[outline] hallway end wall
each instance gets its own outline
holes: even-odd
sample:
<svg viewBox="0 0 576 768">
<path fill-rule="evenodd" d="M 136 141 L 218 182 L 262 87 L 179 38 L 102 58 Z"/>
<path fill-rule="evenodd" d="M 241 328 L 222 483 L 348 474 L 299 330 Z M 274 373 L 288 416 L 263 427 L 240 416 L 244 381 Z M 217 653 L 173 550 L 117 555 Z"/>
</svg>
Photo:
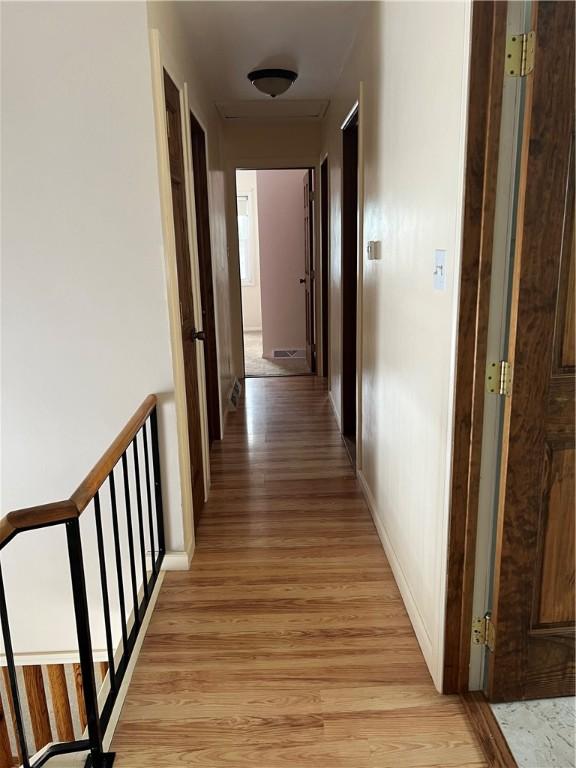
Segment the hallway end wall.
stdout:
<svg viewBox="0 0 576 768">
<path fill-rule="evenodd" d="M 330 390 L 337 416 L 341 409 L 341 223 L 342 147 L 341 126 L 362 91 L 360 133 L 364 177 L 360 273 L 361 283 L 359 302 L 362 426 L 359 477 L 435 684 L 440 690 L 442 681 L 450 471 L 453 424 L 453 390 L 461 248 L 467 94 L 471 9 L 470 3 L 373 3 L 361 28 L 324 122 L 322 153 L 327 152 L 330 166 Z M 443 290 L 434 290 L 433 274 L 436 250 L 446 251 L 446 278 Z M 379 240 L 381 259 L 367 261 L 366 243 Z M 417 58 L 406 57 L 406 49 L 429 50 L 425 68 Z"/>
</svg>

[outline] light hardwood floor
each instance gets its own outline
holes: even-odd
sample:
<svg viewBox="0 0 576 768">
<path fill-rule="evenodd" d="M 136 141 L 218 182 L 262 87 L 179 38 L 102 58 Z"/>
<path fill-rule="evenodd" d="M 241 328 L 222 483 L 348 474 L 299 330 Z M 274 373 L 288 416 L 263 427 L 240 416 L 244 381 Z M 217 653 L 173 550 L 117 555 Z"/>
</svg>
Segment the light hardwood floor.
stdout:
<svg viewBox="0 0 576 768">
<path fill-rule="evenodd" d="M 202 516 L 191 572 L 167 573 L 111 748 L 117 752 L 116 768 L 153 768 L 186 766 L 264 768 L 473 768 L 486 765 L 458 698 L 439 696 L 435 691 L 375 529 L 344 450 L 322 379 L 306 377 L 248 380 L 244 405 L 229 417 L 225 440 L 212 448 L 212 494 Z"/>
</svg>

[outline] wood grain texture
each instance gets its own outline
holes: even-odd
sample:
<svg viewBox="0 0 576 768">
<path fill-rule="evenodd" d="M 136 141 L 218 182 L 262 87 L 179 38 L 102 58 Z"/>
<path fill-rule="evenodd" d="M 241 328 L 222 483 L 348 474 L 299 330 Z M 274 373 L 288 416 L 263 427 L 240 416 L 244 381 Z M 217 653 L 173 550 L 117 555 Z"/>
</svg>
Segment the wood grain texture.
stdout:
<svg viewBox="0 0 576 768">
<path fill-rule="evenodd" d="M 186 400 L 194 517 L 198 519 L 204 503 L 205 490 L 204 486 L 203 455 L 196 341 L 195 332 L 196 327 L 191 257 L 188 222 L 187 201 L 185 182 L 185 165 L 181 114 L 180 91 L 164 69 L 164 88 L 172 197 L 172 205 L 180 314 Z"/>
<path fill-rule="evenodd" d="M 221 438 L 217 347 L 212 262 L 206 143 L 204 130 L 194 115 L 190 112 L 190 129 L 196 224 L 202 319 L 202 327 L 206 335 L 203 345 L 205 367 L 209 438 L 210 442 Z"/>
<path fill-rule="evenodd" d="M 62 501 L 13 511 L 9 513 L 0 520 L 0 548 L 6 545 L 18 532 L 55 524 L 78 517 L 78 511 L 75 504 L 69 500 Z"/>
<path fill-rule="evenodd" d="M 27 704 L 27 708 L 33 732 L 35 745 L 37 751 L 52 741 L 52 735 L 43 678 L 41 666 L 35 665 L 28 665 L 21 668 L 25 685 Z"/>
<path fill-rule="evenodd" d="M 248 379 L 244 404 L 229 416 L 225 440 L 212 446 L 211 459 L 213 487 L 198 530 L 196 550 L 190 572 L 167 572 L 112 744 L 118 768 L 156 768 L 180 766 L 279 768 L 380 768 L 428 766 L 479 768 L 486 763 L 458 697 L 440 696 L 435 690 L 365 502 L 349 462 L 332 413 L 324 380 L 313 377 Z"/>
<path fill-rule="evenodd" d="M 76 695 L 76 699 L 78 710 L 78 714 L 81 730 L 85 729 L 87 725 L 87 716 L 84 695 L 83 680 L 81 666 L 78 662 L 73 665 L 73 673 Z"/>
<path fill-rule="evenodd" d="M 19 742 L 18 728 L 16 720 L 14 703 L 7 666 L 3 666 L 2 671 L 3 683 L 10 710 L 10 714 L 13 728 L 13 732 L 15 735 L 18 764 L 22 763 L 22 755 Z"/>
<path fill-rule="evenodd" d="M 575 11 L 572 3 L 542 2 L 533 5 L 533 24 L 537 41 L 534 72 L 528 77 L 525 110 L 510 326 L 510 358 L 514 368 L 512 397 L 506 400 L 494 581 L 493 616 L 497 633 L 495 652 L 489 656 L 489 697 L 496 702 L 575 694 L 574 542 L 574 471 L 575 428 L 574 421 L 575 371 L 565 356 L 562 343 L 571 312 L 565 284 L 573 252 L 574 222 L 574 57 Z"/>
<path fill-rule="evenodd" d="M 47 665 L 47 673 L 50 687 L 52 706 L 59 741 L 74 741 L 74 731 L 64 665 Z"/>
<path fill-rule="evenodd" d="M 483 749 L 489 768 L 517 768 L 517 764 L 492 710 L 483 692 L 470 692 L 462 695 L 463 703 L 471 723 Z"/>
<path fill-rule="evenodd" d="M 472 51 L 469 89 L 468 122 L 459 323 L 458 330 L 451 502 L 449 530 L 448 575 L 445 632 L 444 691 L 453 693 L 468 690 L 472 605 L 484 406 L 484 387 L 488 331 L 489 309 L 502 98 L 507 2 L 485 2 L 476 0 L 473 5 Z"/>
<path fill-rule="evenodd" d="M 128 422 L 93 468 L 71 496 L 71 500 L 76 504 L 79 514 L 86 508 L 132 441 L 157 403 L 157 397 L 152 394 L 147 396 Z"/>
<path fill-rule="evenodd" d="M 1 700 L 0 703 L 0 768 L 10 768 L 14 765 L 17 765 L 16 758 L 12 755 L 12 751 L 10 741 L 6 719 L 7 715 L 4 711 Z"/>
</svg>

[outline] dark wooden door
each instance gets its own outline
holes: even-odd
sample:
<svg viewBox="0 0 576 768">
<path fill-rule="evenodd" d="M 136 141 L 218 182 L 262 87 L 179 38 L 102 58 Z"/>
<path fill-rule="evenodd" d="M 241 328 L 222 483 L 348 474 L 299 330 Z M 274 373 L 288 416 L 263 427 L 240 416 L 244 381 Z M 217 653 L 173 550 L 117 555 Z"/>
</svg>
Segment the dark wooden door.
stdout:
<svg viewBox="0 0 576 768">
<path fill-rule="evenodd" d="M 328 377 L 329 359 L 329 233 L 329 203 L 328 196 L 329 192 L 328 175 L 328 157 L 321 164 L 320 175 L 320 191 L 321 197 L 320 201 L 321 217 L 321 283 L 322 289 L 321 293 L 322 341 L 322 373 L 324 377 Z"/>
<path fill-rule="evenodd" d="M 314 305 L 315 277 L 313 255 L 313 172 L 310 168 L 305 174 L 303 180 L 303 202 L 305 246 L 305 303 L 306 335 L 306 355 L 308 366 L 313 374 L 316 370 L 316 358 L 314 328 L 315 324 Z"/>
<path fill-rule="evenodd" d="M 506 405 L 493 612 L 496 631 L 495 651 L 489 655 L 489 697 L 500 701 L 574 694 L 574 535 L 574 468 L 575 458 L 574 401 L 575 392 L 574 229 L 574 4 L 561 2 L 540 2 L 535 6 L 533 27 L 538 35 L 534 70 L 527 85 L 516 260 L 512 295 L 510 355 L 513 365 L 512 394 Z"/>
<path fill-rule="evenodd" d="M 358 232 L 357 226 L 358 206 L 358 116 L 355 112 L 343 129 L 342 212 L 342 402 L 342 432 L 350 449 L 356 438 L 356 361 L 357 308 Z"/>
<path fill-rule="evenodd" d="M 206 147 L 204 131 L 194 115 L 190 112 L 190 124 L 196 219 L 202 317 L 202 327 L 204 334 L 203 346 L 205 366 L 209 441 L 217 440 L 221 438 L 218 371 L 214 301 L 208 187 Z"/>
<path fill-rule="evenodd" d="M 166 72 L 164 72 L 165 99 L 172 195 L 178 283 L 184 363 L 191 468 L 194 512 L 194 517 L 196 524 L 204 502 L 204 485 L 201 431 L 196 350 L 194 310 L 186 202 L 182 130 L 179 91 Z"/>
</svg>

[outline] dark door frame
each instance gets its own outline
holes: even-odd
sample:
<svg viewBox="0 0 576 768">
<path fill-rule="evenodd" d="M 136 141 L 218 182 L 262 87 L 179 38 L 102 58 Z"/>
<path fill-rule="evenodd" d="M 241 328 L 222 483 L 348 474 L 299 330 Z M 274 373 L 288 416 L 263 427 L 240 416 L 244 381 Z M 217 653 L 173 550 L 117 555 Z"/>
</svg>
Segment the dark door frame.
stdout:
<svg viewBox="0 0 576 768">
<path fill-rule="evenodd" d="M 481 458 L 492 254 L 506 36 L 507 3 L 500 0 L 475 0 L 473 6 L 470 66 L 463 233 L 459 317 L 458 321 L 451 493 L 448 546 L 443 685 L 443 693 L 460 693 L 468 691 L 472 612 Z"/>
<path fill-rule="evenodd" d="M 233 177 L 234 210 L 237 215 L 237 180 L 236 175 L 237 171 L 247 170 L 251 171 L 296 170 L 308 171 L 312 173 L 313 191 L 313 199 L 311 203 L 312 216 L 310 217 L 311 235 L 310 241 L 311 245 L 311 267 L 314 271 L 314 287 L 312 294 L 314 307 L 318 306 L 316 302 L 323 301 L 323 297 L 319 297 L 317 283 L 317 265 L 318 251 L 316 233 L 316 207 L 315 203 L 318 184 L 318 167 L 306 163 L 285 165 L 287 166 L 261 166 L 257 163 L 244 163 L 233 167 Z M 318 375 L 317 350 L 316 341 L 317 337 L 316 308 L 312 316 L 312 331 L 314 343 L 314 365 L 309 375 Z M 241 295 L 242 289 L 240 278 L 237 279 L 240 293 L 240 315 L 243 332 L 242 299 Z M 244 343 L 242 343 L 242 357 L 244 376 L 245 378 L 245 364 Z M 323 303 L 319 304 L 323 312 Z M 238 271 L 239 269 L 239 255 L 238 257 Z"/>
<path fill-rule="evenodd" d="M 221 422 L 219 384 L 212 262 L 206 146 L 205 132 L 194 114 L 190 110 L 190 130 L 192 166 L 196 219 L 196 230 L 200 288 L 205 369 L 208 428 L 209 443 L 221 439 Z"/>
<path fill-rule="evenodd" d="M 180 328 L 182 343 L 187 420 L 188 441 L 190 452 L 190 463 L 194 524 L 197 528 L 205 500 L 204 451 L 202 433 L 197 358 L 198 350 L 197 345 L 201 338 L 195 326 L 195 314 L 186 186 L 184 135 L 181 129 L 182 104 L 180 98 L 181 92 L 167 71 L 163 68 L 164 98 L 168 152 L 168 170 L 170 175 L 172 210 L 172 222 L 174 229 L 175 261 L 178 293 Z"/>
<path fill-rule="evenodd" d="M 341 430 L 354 463 L 357 425 L 357 321 L 358 257 L 358 221 L 359 199 L 358 176 L 359 169 L 358 138 L 359 105 L 357 105 L 342 127 L 342 231 L 341 264 L 342 318 L 341 317 L 342 339 L 341 411 L 342 415 Z"/>
<path fill-rule="evenodd" d="M 320 166 L 320 234 L 321 240 L 320 244 L 321 264 L 321 323 L 322 355 L 322 376 L 328 379 L 329 371 L 329 266 L 330 262 L 329 249 L 329 176 L 328 157 L 326 156 Z"/>
</svg>

